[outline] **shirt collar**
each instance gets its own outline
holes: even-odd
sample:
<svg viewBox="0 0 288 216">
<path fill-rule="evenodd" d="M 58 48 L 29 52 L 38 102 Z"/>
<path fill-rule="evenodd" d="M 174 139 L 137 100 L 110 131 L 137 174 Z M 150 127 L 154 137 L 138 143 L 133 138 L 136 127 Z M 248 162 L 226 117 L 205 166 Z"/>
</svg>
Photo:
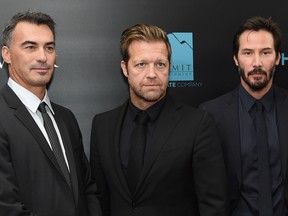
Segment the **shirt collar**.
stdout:
<svg viewBox="0 0 288 216">
<path fill-rule="evenodd" d="M 252 107 L 254 104 L 256 100 L 256 99 L 249 94 L 240 83 L 239 92 L 239 96 L 241 100 L 246 111 L 249 112 Z M 262 103 L 265 109 L 265 110 L 269 112 L 272 109 L 274 101 L 274 86 L 272 86 L 269 90 L 260 100 Z"/>
<path fill-rule="evenodd" d="M 153 123 L 157 118 L 159 115 L 161 111 L 163 106 L 164 106 L 167 96 L 164 96 L 162 99 L 147 109 L 145 110 L 150 118 L 150 119 Z M 140 109 L 133 105 L 133 104 L 130 99 L 129 102 L 128 108 L 130 109 L 132 116 L 133 120 L 134 120 L 138 112 L 141 111 Z"/>
<path fill-rule="evenodd" d="M 267 109 L 268 113 L 272 108 L 274 103 L 274 86 L 272 86 L 266 94 L 260 99 L 266 111 Z"/>
<path fill-rule="evenodd" d="M 12 79 L 9 77 L 7 84 L 13 91 L 21 101 L 31 112 L 36 113 L 37 110 L 41 102 L 45 102 L 49 108 L 52 113 L 54 114 L 53 108 L 52 108 L 50 100 L 46 89 L 45 95 L 42 101 L 34 94 L 25 88 L 20 85 Z"/>
</svg>

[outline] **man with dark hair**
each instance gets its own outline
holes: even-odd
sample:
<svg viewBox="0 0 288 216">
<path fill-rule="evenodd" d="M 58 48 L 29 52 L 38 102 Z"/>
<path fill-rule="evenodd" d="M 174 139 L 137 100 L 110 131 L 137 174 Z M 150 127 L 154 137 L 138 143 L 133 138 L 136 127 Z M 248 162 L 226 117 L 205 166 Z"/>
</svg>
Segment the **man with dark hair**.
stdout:
<svg viewBox="0 0 288 216">
<path fill-rule="evenodd" d="M 9 216 L 27 215 L 40 216 L 76 216 L 101 215 L 101 209 L 96 194 L 96 184 L 92 182 L 89 164 L 84 152 L 81 133 L 75 117 L 71 111 L 50 101 L 47 90 L 47 86 L 53 75 L 56 58 L 54 20 L 48 15 L 41 12 L 29 12 L 18 13 L 10 19 L 3 30 L 2 41 L 2 56 L 8 68 L 9 80 L 0 92 L 0 216 Z"/>
<path fill-rule="evenodd" d="M 234 90 L 220 97 L 204 103 L 200 105 L 201 108 L 212 113 L 216 121 L 218 131 L 221 139 L 228 180 L 228 190 L 230 201 L 230 212 L 232 216 L 284 216 L 288 215 L 287 211 L 288 195 L 288 181 L 287 176 L 288 162 L 288 94 L 287 90 L 278 87 L 273 84 L 273 78 L 276 67 L 279 64 L 281 56 L 281 31 L 278 25 L 270 18 L 258 17 L 252 17 L 240 26 L 234 37 L 233 43 L 234 61 L 240 76 L 240 85 Z"/>
<path fill-rule="evenodd" d="M 163 30 L 156 26 L 144 24 L 138 24 L 122 32 L 120 45 L 122 57 L 121 66 L 123 74 L 128 80 L 130 97 L 124 104 L 113 110 L 94 116 L 91 135 L 90 159 L 92 171 L 92 175 L 97 182 L 104 214 L 108 216 L 125 216 L 129 215 L 146 216 L 225 216 L 227 211 L 226 179 L 222 153 L 215 126 L 211 116 L 206 112 L 196 109 L 175 101 L 167 95 L 167 91 L 171 54 L 171 47 L 166 34 Z"/>
</svg>

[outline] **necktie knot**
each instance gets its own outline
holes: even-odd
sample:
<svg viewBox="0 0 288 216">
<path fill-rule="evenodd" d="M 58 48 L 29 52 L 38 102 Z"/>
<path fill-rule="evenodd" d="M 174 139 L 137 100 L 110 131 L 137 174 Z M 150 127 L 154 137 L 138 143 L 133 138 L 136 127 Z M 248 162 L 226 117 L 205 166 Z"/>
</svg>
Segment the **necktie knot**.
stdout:
<svg viewBox="0 0 288 216">
<path fill-rule="evenodd" d="M 263 103 L 261 101 L 257 100 L 255 102 L 255 110 L 258 111 L 263 111 L 264 109 Z"/>
<path fill-rule="evenodd" d="M 45 102 L 41 102 L 43 103 L 39 103 L 41 104 L 39 105 L 38 110 L 42 113 L 46 113 L 47 112 L 45 108 L 46 105 Z"/>
<path fill-rule="evenodd" d="M 148 116 L 147 112 L 143 111 L 141 111 L 137 113 L 135 120 L 136 124 L 140 125 L 144 125 L 148 122 L 149 118 L 149 114 Z"/>
</svg>

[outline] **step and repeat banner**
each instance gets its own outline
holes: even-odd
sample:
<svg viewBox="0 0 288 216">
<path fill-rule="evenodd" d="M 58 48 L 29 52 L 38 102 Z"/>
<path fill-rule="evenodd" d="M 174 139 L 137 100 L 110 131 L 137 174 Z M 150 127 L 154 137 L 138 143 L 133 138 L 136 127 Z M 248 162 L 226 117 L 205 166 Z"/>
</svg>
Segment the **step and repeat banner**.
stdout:
<svg viewBox="0 0 288 216">
<path fill-rule="evenodd" d="M 33 10 L 45 12 L 52 16 L 56 23 L 56 34 L 57 66 L 54 76 L 49 89 L 49 95 L 51 100 L 69 108 L 74 112 L 81 128 L 85 150 L 89 157 L 90 130 L 93 116 L 98 113 L 111 109 L 123 103 L 128 95 L 128 87 L 121 73 L 119 41 L 123 30 L 137 23 L 147 23 L 159 26 L 167 32 L 173 48 L 172 64 L 168 93 L 174 97 L 193 106 L 197 106 L 202 102 L 220 95 L 235 88 L 239 82 L 239 76 L 233 61 L 232 44 L 233 35 L 243 21 L 252 16 L 258 15 L 268 17 L 279 23 L 283 33 L 282 59 L 275 75 L 275 84 L 288 89 L 288 18 L 285 0 L 265 1 L 255 0 L 257 1 L 244 0 L 240 1 L 222 0 L 209 1 L 205 0 L 180 0 L 176 1 L 158 0 L 62 0 L 24 0 L 20 1 L 12 0 L 0 0 L 0 25 L 2 30 L 5 23 L 11 16 L 20 11 Z M 7 82 L 7 74 L 1 61 L 0 66 L 0 88 Z"/>
</svg>

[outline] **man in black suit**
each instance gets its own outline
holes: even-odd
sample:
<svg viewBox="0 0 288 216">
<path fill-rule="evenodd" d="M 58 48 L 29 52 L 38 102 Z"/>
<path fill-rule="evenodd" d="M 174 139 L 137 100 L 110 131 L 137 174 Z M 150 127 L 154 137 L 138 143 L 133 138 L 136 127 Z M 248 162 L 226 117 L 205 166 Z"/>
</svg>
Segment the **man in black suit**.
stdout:
<svg viewBox="0 0 288 216">
<path fill-rule="evenodd" d="M 215 126 L 211 116 L 205 112 L 188 106 L 175 101 L 166 94 L 167 89 L 171 54 L 171 47 L 166 34 L 163 30 L 155 26 L 143 24 L 138 24 L 122 32 L 121 40 L 121 51 L 123 59 L 121 63 L 122 73 L 128 78 L 130 97 L 124 104 L 110 111 L 95 116 L 92 124 L 90 156 L 92 175 L 95 179 L 101 195 L 100 201 L 105 215 L 118 216 L 136 215 L 141 216 L 173 216 L 177 215 L 186 216 L 222 216 L 226 215 L 226 185 L 222 153 Z M 148 115 L 148 123 L 138 123 L 146 126 L 146 132 L 142 135 L 138 135 L 141 139 L 134 142 L 134 132 L 138 127 L 136 123 L 141 114 Z M 143 139 L 148 141 L 141 146 L 140 144 Z"/>
<path fill-rule="evenodd" d="M 281 32 L 278 25 L 270 18 L 266 19 L 262 17 L 252 17 L 242 24 L 234 37 L 233 51 L 234 53 L 234 61 L 238 69 L 240 76 L 240 85 L 232 91 L 224 95 L 200 105 L 200 107 L 210 112 L 214 115 L 222 144 L 228 180 L 228 190 L 230 201 L 230 212 L 232 216 L 261 216 L 265 215 L 270 216 L 287 216 L 288 190 L 287 167 L 288 157 L 288 91 L 273 85 L 273 76 L 277 65 L 279 64 L 281 56 Z M 259 129 L 263 127 L 260 125 L 255 126 L 257 122 L 256 109 L 253 107 L 260 102 L 263 104 L 264 124 L 268 133 L 259 136 L 260 139 L 266 136 L 261 142 L 257 139 Z M 262 151 L 267 147 L 267 151 L 264 155 Z"/>
<path fill-rule="evenodd" d="M 18 13 L 9 20 L 4 29 L 2 37 L 2 56 L 8 67 L 9 77 L 8 82 L 1 91 L 0 96 L 0 215 L 7 216 L 31 215 L 36 216 L 76 216 L 101 215 L 101 208 L 96 195 L 96 184 L 92 182 L 89 164 L 84 152 L 81 134 L 76 118 L 70 110 L 50 102 L 46 88 L 52 77 L 56 58 L 54 21 L 49 15 L 38 12 L 29 12 Z M 54 138 L 57 142 L 52 142 L 49 131 L 44 128 L 42 115 L 38 109 L 39 104 L 44 102 L 44 111 L 54 126 L 56 133 Z M 54 143 L 58 144 L 59 150 L 57 155 Z M 59 158 L 63 159 L 62 164 Z"/>
</svg>

